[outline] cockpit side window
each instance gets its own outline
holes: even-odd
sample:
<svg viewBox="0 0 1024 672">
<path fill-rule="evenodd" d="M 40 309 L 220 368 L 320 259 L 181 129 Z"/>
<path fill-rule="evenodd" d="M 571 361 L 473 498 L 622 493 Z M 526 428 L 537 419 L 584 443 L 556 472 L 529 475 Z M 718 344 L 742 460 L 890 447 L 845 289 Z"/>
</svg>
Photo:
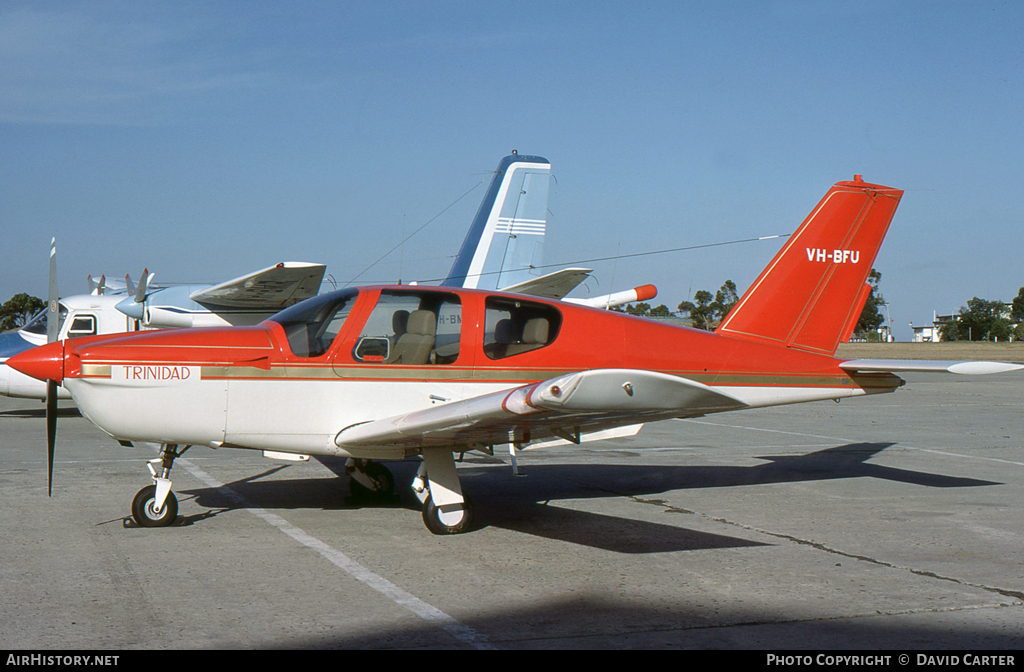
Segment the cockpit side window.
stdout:
<svg viewBox="0 0 1024 672">
<path fill-rule="evenodd" d="M 408 292 L 388 290 L 382 292 L 377 304 L 362 329 L 353 351 L 355 361 L 367 363 L 407 365 L 440 365 L 454 363 L 458 359 L 461 330 L 461 304 L 457 295 L 438 292 Z"/>
<path fill-rule="evenodd" d="M 283 327 L 293 354 L 300 357 L 317 357 L 323 355 L 330 347 L 339 332 L 353 306 L 359 290 L 349 289 L 329 293 L 302 301 L 267 319 L 279 324 Z"/>
<path fill-rule="evenodd" d="M 68 333 L 69 338 L 84 336 L 97 335 L 96 316 L 87 314 L 75 315 L 70 326 Z"/>
<path fill-rule="evenodd" d="M 485 302 L 485 329 L 483 347 L 486 357 L 496 360 L 539 349 L 551 344 L 556 339 L 561 323 L 561 313 L 556 309 L 548 305 L 500 297 L 488 297 Z"/>
</svg>

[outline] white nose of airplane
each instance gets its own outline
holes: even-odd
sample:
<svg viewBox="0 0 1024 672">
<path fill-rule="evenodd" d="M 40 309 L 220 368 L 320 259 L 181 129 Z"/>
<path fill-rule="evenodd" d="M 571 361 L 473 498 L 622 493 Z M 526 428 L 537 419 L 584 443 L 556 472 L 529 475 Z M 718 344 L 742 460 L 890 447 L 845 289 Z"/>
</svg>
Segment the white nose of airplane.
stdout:
<svg viewBox="0 0 1024 672">
<path fill-rule="evenodd" d="M 0 335 L 0 395 L 6 396 L 10 396 L 11 392 L 11 380 L 13 375 L 19 375 L 6 365 L 6 361 L 8 358 L 18 354 L 35 346 L 35 344 L 29 342 L 23 338 L 16 332 L 9 332 Z"/>
</svg>

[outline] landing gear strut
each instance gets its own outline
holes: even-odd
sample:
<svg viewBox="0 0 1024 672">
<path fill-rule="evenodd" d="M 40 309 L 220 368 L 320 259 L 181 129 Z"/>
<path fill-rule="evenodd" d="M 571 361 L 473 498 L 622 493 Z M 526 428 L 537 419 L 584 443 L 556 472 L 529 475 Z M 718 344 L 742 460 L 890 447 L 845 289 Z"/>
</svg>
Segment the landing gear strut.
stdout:
<svg viewBox="0 0 1024 672">
<path fill-rule="evenodd" d="M 425 449 L 422 455 L 423 461 L 412 484 L 413 490 L 422 505 L 422 513 L 424 524 L 433 534 L 442 535 L 458 534 L 469 530 L 473 521 L 473 504 L 462 492 L 457 473 L 453 453 L 445 449 Z"/>
<path fill-rule="evenodd" d="M 160 458 L 148 461 L 147 465 L 154 479 L 154 483 L 143 488 L 136 494 L 132 504 L 132 516 L 136 523 L 143 527 L 164 527 L 173 524 L 177 518 L 178 502 L 171 490 L 171 482 L 168 477 L 174 461 L 191 447 L 187 446 L 178 453 L 176 444 L 163 444 Z M 154 464 L 160 464 L 159 472 L 154 468 Z"/>
</svg>

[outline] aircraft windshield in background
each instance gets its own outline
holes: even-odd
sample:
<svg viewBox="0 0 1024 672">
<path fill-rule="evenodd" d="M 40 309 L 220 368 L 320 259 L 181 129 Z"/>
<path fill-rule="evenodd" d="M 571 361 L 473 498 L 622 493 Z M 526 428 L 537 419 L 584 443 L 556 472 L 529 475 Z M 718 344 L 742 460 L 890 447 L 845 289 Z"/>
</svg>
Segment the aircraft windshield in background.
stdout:
<svg viewBox="0 0 1024 672">
<path fill-rule="evenodd" d="M 190 446 L 225 447 L 347 458 L 352 491 L 388 494 L 395 485 L 389 470 L 377 461 L 421 457 L 420 469 L 412 485 L 421 502 L 424 524 L 435 534 L 460 533 L 472 527 L 473 503 L 463 494 L 456 468 L 456 455 L 508 446 L 511 453 L 561 440 L 571 443 L 636 432 L 642 423 L 753 408 L 892 392 L 904 383 L 893 371 L 916 370 L 987 373 L 1020 369 L 1024 366 L 989 362 L 913 362 L 836 359 L 836 347 L 858 317 L 868 275 L 903 192 L 856 178 L 833 186 L 744 295 L 719 329 L 712 333 L 558 301 L 459 287 L 380 286 L 336 291 L 300 302 L 257 326 L 159 332 L 56 342 L 11 358 L 8 365 L 36 378 L 64 384 L 89 420 L 120 442 L 142 441 L 163 444 L 159 470 L 132 502 L 132 515 L 141 526 L 167 526 L 178 516 L 169 474 L 175 459 Z"/>
</svg>

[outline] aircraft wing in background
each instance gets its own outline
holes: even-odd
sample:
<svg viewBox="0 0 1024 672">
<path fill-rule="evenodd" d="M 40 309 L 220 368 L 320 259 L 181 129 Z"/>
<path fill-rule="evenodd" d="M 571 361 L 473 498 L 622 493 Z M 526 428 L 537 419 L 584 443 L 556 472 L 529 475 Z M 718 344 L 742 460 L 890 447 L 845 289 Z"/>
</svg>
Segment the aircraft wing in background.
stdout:
<svg viewBox="0 0 1024 672">
<path fill-rule="evenodd" d="M 198 303 L 230 307 L 273 310 L 280 310 L 300 301 L 317 295 L 326 269 L 326 265 L 302 262 L 284 262 L 214 286 L 202 288 L 192 292 L 189 298 Z"/>
<path fill-rule="evenodd" d="M 590 275 L 593 269 L 579 268 L 565 268 L 537 278 L 532 278 L 508 287 L 501 288 L 501 291 L 516 293 L 557 300 L 561 299 L 574 289 Z"/>
</svg>

